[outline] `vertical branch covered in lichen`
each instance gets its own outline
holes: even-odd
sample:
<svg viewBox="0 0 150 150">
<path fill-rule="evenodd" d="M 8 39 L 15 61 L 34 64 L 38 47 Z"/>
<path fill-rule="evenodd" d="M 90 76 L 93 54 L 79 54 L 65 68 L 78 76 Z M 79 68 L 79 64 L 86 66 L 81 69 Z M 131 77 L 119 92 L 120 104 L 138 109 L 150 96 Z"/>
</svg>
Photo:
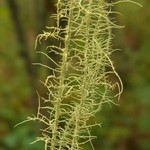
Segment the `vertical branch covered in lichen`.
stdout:
<svg viewBox="0 0 150 150">
<path fill-rule="evenodd" d="M 47 48 L 48 54 L 55 53 L 62 58 L 59 62 L 54 60 L 44 52 L 37 52 L 47 57 L 50 62 L 48 66 L 41 63 L 35 63 L 51 70 L 52 75 L 47 76 L 44 84 L 48 91 L 48 98 L 42 98 L 38 93 L 39 106 L 37 115 L 33 117 L 29 117 L 28 120 L 36 120 L 43 124 L 45 128 L 41 130 L 42 134 L 35 141 L 45 141 L 45 150 L 79 150 L 85 142 L 90 142 L 95 137 L 90 134 L 90 128 L 99 124 L 90 122 L 90 119 L 100 110 L 103 103 L 114 103 L 111 95 L 109 94 L 116 84 L 111 83 L 108 79 L 108 75 L 115 74 L 118 79 L 118 94 L 115 95 L 119 97 L 122 92 L 122 83 L 116 71 L 110 58 L 111 53 L 114 51 L 111 47 L 111 41 L 113 37 L 111 30 L 114 28 L 119 28 L 121 27 L 112 22 L 109 16 L 112 13 L 117 13 L 111 11 L 111 7 L 116 3 L 109 3 L 104 0 L 58 0 L 57 5 L 57 13 L 53 17 L 56 19 L 57 25 L 56 27 L 48 27 L 49 31 L 45 31 L 37 37 L 36 44 L 43 39 L 50 37 L 58 41 L 57 46 L 51 44 Z M 60 20 L 63 20 L 67 22 L 66 28 L 61 28 L 60 24 Z M 56 68 L 52 68 L 50 64 L 55 64 Z M 49 114 L 44 116 L 43 111 Z M 62 34 L 66 36 L 61 36 Z"/>
</svg>

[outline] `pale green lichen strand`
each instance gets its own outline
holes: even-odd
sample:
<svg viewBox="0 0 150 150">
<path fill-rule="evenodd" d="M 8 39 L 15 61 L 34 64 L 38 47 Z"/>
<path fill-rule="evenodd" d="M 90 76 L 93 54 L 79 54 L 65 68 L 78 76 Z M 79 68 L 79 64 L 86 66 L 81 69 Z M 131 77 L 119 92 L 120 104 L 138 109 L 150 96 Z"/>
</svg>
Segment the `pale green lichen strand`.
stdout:
<svg viewBox="0 0 150 150">
<path fill-rule="evenodd" d="M 57 62 L 44 52 L 37 52 L 47 57 L 51 63 L 55 64 L 56 68 L 51 67 L 51 64 L 47 65 L 40 63 L 35 63 L 51 70 L 52 74 L 48 76 L 43 84 L 48 90 L 48 98 L 42 98 L 38 93 L 39 106 L 37 115 L 33 117 L 29 117 L 27 121 L 34 120 L 38 121 L 43 124 L 44 124 L 45 128 L 41 129 L 42 135 L 35 140 L 35 142 L 40 141 L 45 141 L 45 150 L 78 150 L 82 149 L 82 145 L 92 140 L 92 139 L 96 137 L 91 135 L 90 130 L 93 127 L 100 124 L 91 122 L 90 119 L 94 117 L 97 112 L 100 111 L 103 103 L 114 103 L 113 98 L 110 94 L 116 84 L 117 85 L 119 92 L 115 95 L 119 97 L 122 92 L 123 88 L 121 80 L 115 69 L 111 60 L 110 56 L 113 51 L 111 44 L 113 37 L 112 32 L 112 28 L 121 28 L 113 22 L 112 22 L 109 16 L 112 13 L 118 13 L 111 10 L 111 7 L 120 2 L 124 2 L 124 0 L 109 3 L 104 0 L 58 0 L 57 5 L 57 13 L 53 17 L 56 19 L 57 27 L 46 27 L 50 31 L 45 31 L 37 37 L 36 44 L 42 41 L 42 39 L 46 40 L 50 37 L 58 41 L 58 45 L 51 45 L 47 47 L 47 51 L 51 54 L 51 52 L 55 53 L 61 57 L 60 62 Z M 115 74 L 118 79 L 118 83 L 113 83 L 107 79 L 111 74 Z M 68 23 L 65 28 L 60 28 L 60 20 L 63 19 Z M 46 111 L 49 115 L 45 115 L 41 112 Z M 92 143 L 90 148 L 94 149 Z"/>
</svg>

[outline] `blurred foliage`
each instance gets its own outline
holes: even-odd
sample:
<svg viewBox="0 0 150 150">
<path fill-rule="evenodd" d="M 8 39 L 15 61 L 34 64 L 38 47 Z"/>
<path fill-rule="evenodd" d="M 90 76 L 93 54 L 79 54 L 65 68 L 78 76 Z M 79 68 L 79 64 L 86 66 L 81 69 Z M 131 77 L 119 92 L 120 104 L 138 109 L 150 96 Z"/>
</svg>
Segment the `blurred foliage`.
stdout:
<svg viewBox="0 0 150 150">
<path fill-rule="evenodd" d="M 116 51 L 112 56 L 117 70 L 122 78 L 124 85 L 124 91 L 119 102 L 115 101 L 121 106 L 114 106 L 104 105 L 101 112 L 96 117 L 97 121 L 102 122 L 102 127 L 93 130 L 93 134 L 97 135 L 97 139 L 93 140 L 94 146 L 96 150 L 150 150 L 150 117 L 149 119 L 150 113 L 150 58 L 149 60 L 150 52 L 150 18 L 149 20 L 150 10 L 149 0 L 137 0 L 144 6 L 141 8 L 132 4 L 118 4 L 115 9 L 121 12 L 123 16 L 116 15 L 119 24 L 125 24 L 125 28 L 120 30 L 114 31 L 115 36 L 114 47 L 122 49 L 120 51 Z M 26 123 L 18 127 L 14 128 L 17 123 L 23 120 L 28 116 L 35 112 L 37 107 L 36 103 L 37 99 L 34 94 L 36 89 L 42 92 L 43 88 L 39 86 L 38 79 L 36 85 L 33 86 L 32 80 L 45 77 L 44 76 L 43 70 L 38 70 L 38 77 L 36 73 L 32 78 L 25 66 L 26 62 L 20 54 L 21 45 L 18 40 L 14 22 L 11 16 L 11 12 L 5 0 L 1 0 L 0 5 L 0 150 L 41 150 L 43 143 L 39 143 L 31 145 L 30 144 L 36 136 L 40 135 L 38 129 L 39 124 L 30 123 Z M 47 25 L 54 24 L 49 19 L 50 14 L 55 12 L 54 1 L 50 1 L 50 3 L 45 3 L 48 1 L 38 0 L 16 0 L 19 10 L 19 16 L 22 23 L 26 38 L 26 43 L 31 60 L 35 60 L 34 43 L 35 38 L 42 30 Z M 89 145 L 85 145 L 85 150 L 90 150 Z"/>
</svg>

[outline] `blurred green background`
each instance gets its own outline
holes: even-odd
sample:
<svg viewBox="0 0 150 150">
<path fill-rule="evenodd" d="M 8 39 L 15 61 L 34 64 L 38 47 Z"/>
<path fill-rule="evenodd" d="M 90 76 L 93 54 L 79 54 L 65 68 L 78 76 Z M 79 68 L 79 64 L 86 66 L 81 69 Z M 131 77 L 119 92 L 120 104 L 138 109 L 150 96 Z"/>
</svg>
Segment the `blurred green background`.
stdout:
<svg viewBox="0 0 150 150">
<path fill-rule="evenodd" d="M 38 129 L 39 124 L 31 123 L 26 123 L 15 128 L 13 127 L 19 122 L 25 120 L 27 116 L 30 116 L 36 112 L 37 102 L 36 89 L 42 94 L 44 90 L 39 81 L 45 77 L 45 71 L 38 67 L 33 66 L 32 62 L 47 61 L 34 53 L 34 42 L 37 35 L 42 32 L 46 25 L 53 25 L 56 23 L 49 18 L 52 13 L 56 13 L 56 9 L 54 5 L 55 1 L 53 0 L 1 0 L 0 3 L 0 150 L 43 150 L 43 143 L 39 143 L 31 145 L 29 144 L 34 140 L 36 136 L 40 135 Z M 124 91 L 119 101 L 115 100 L 120 106 L 110 106 L 106 103 L 103 107 L 103 109 L 97 116 L 97 120 L 102 121 L 102 127 L 93 129 L 93 134 L 97 134 L 98 138 L 92 141 L 96 150 L 150 150 L 150 7 L 149 0 L 138 0 L 143 6 L 142 8 L 132 4 L 123 3 L 116 6 L 115 9 L 121 12 L 123 16 L 116 15 L 118 24 L 125 25 L 125 28 L 118 30 L 114 30 L 115 38 L 113 42 L 113 47 L 121 49 L 121 51 L 116 51 L 111 58 L 114 60 L 115 66 L 122 79 L 124 86 Z M 44 46 L 39 45 L 37 49 L 44 49 Z M 90 149 L 87 144 L 86 150 Z"/>
</svg>

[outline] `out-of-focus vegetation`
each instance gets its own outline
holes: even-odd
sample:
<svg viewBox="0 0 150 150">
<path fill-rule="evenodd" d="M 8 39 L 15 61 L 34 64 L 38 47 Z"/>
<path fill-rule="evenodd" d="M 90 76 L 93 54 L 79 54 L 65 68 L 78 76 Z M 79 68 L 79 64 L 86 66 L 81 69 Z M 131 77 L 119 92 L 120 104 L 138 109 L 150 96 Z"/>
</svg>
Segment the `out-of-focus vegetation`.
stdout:
<svg viewBox="0 0 150 150">
<path fill-rule="evenodd" d="M 17 123 L 25 119 L 33 113 L 35 113 L 37 106 L 37 98 L 35 92 L 37 88 L 42 94 L 43 88 L 40 86 L 39 79 L 44 79 L 46 71 L 31 65 L 32 62 L 47 61 L 34 54 L 34 42 L 37 35 L 48 25 L 54 24 L 54 22 L 48 18 L 51 14 L 56 12 L 54 1 L 48 0 L 1 0 L 0 5 L 0 150 L 42 150 L 42 143 L 40 143 L 29 145 L 39 133 L 38 128 L 38 124 L 32 123 L 27 123 L 15 128 L 14 127 Z M 114 42 L 114 46 L 123 50 L 119 51 L 116 51 L 113 55 L 114 62 L 124 84 L 124 91 L 119 102 L 115 101 L 121 106 L 110 106 L 105 104 L 102 111 L 96 116 L 98 120 L 102 122 L 102 127 L 94 129 L 93 134 L 95 134 L 99 137 L 93 141 L 96 150 L 150 150 L 150 83 L 150 72 L 149 68 L 150 64 L 150 27 L 150 9 L 149 0 L 138 0 L 143 6 L 143 9 L 135 5 L 126 3 L 117 5 L 115 8 L 123 14 L 123 16 L 116 15 L 119 24 L 125 24 L 125 28 L 113 32 L 116 36 Z M 39 49 L 45 48 L 43 47 L 39 45 Z M 87 150 L 90 148 L 86 147 L 85 149 Z"/>
</svg>

